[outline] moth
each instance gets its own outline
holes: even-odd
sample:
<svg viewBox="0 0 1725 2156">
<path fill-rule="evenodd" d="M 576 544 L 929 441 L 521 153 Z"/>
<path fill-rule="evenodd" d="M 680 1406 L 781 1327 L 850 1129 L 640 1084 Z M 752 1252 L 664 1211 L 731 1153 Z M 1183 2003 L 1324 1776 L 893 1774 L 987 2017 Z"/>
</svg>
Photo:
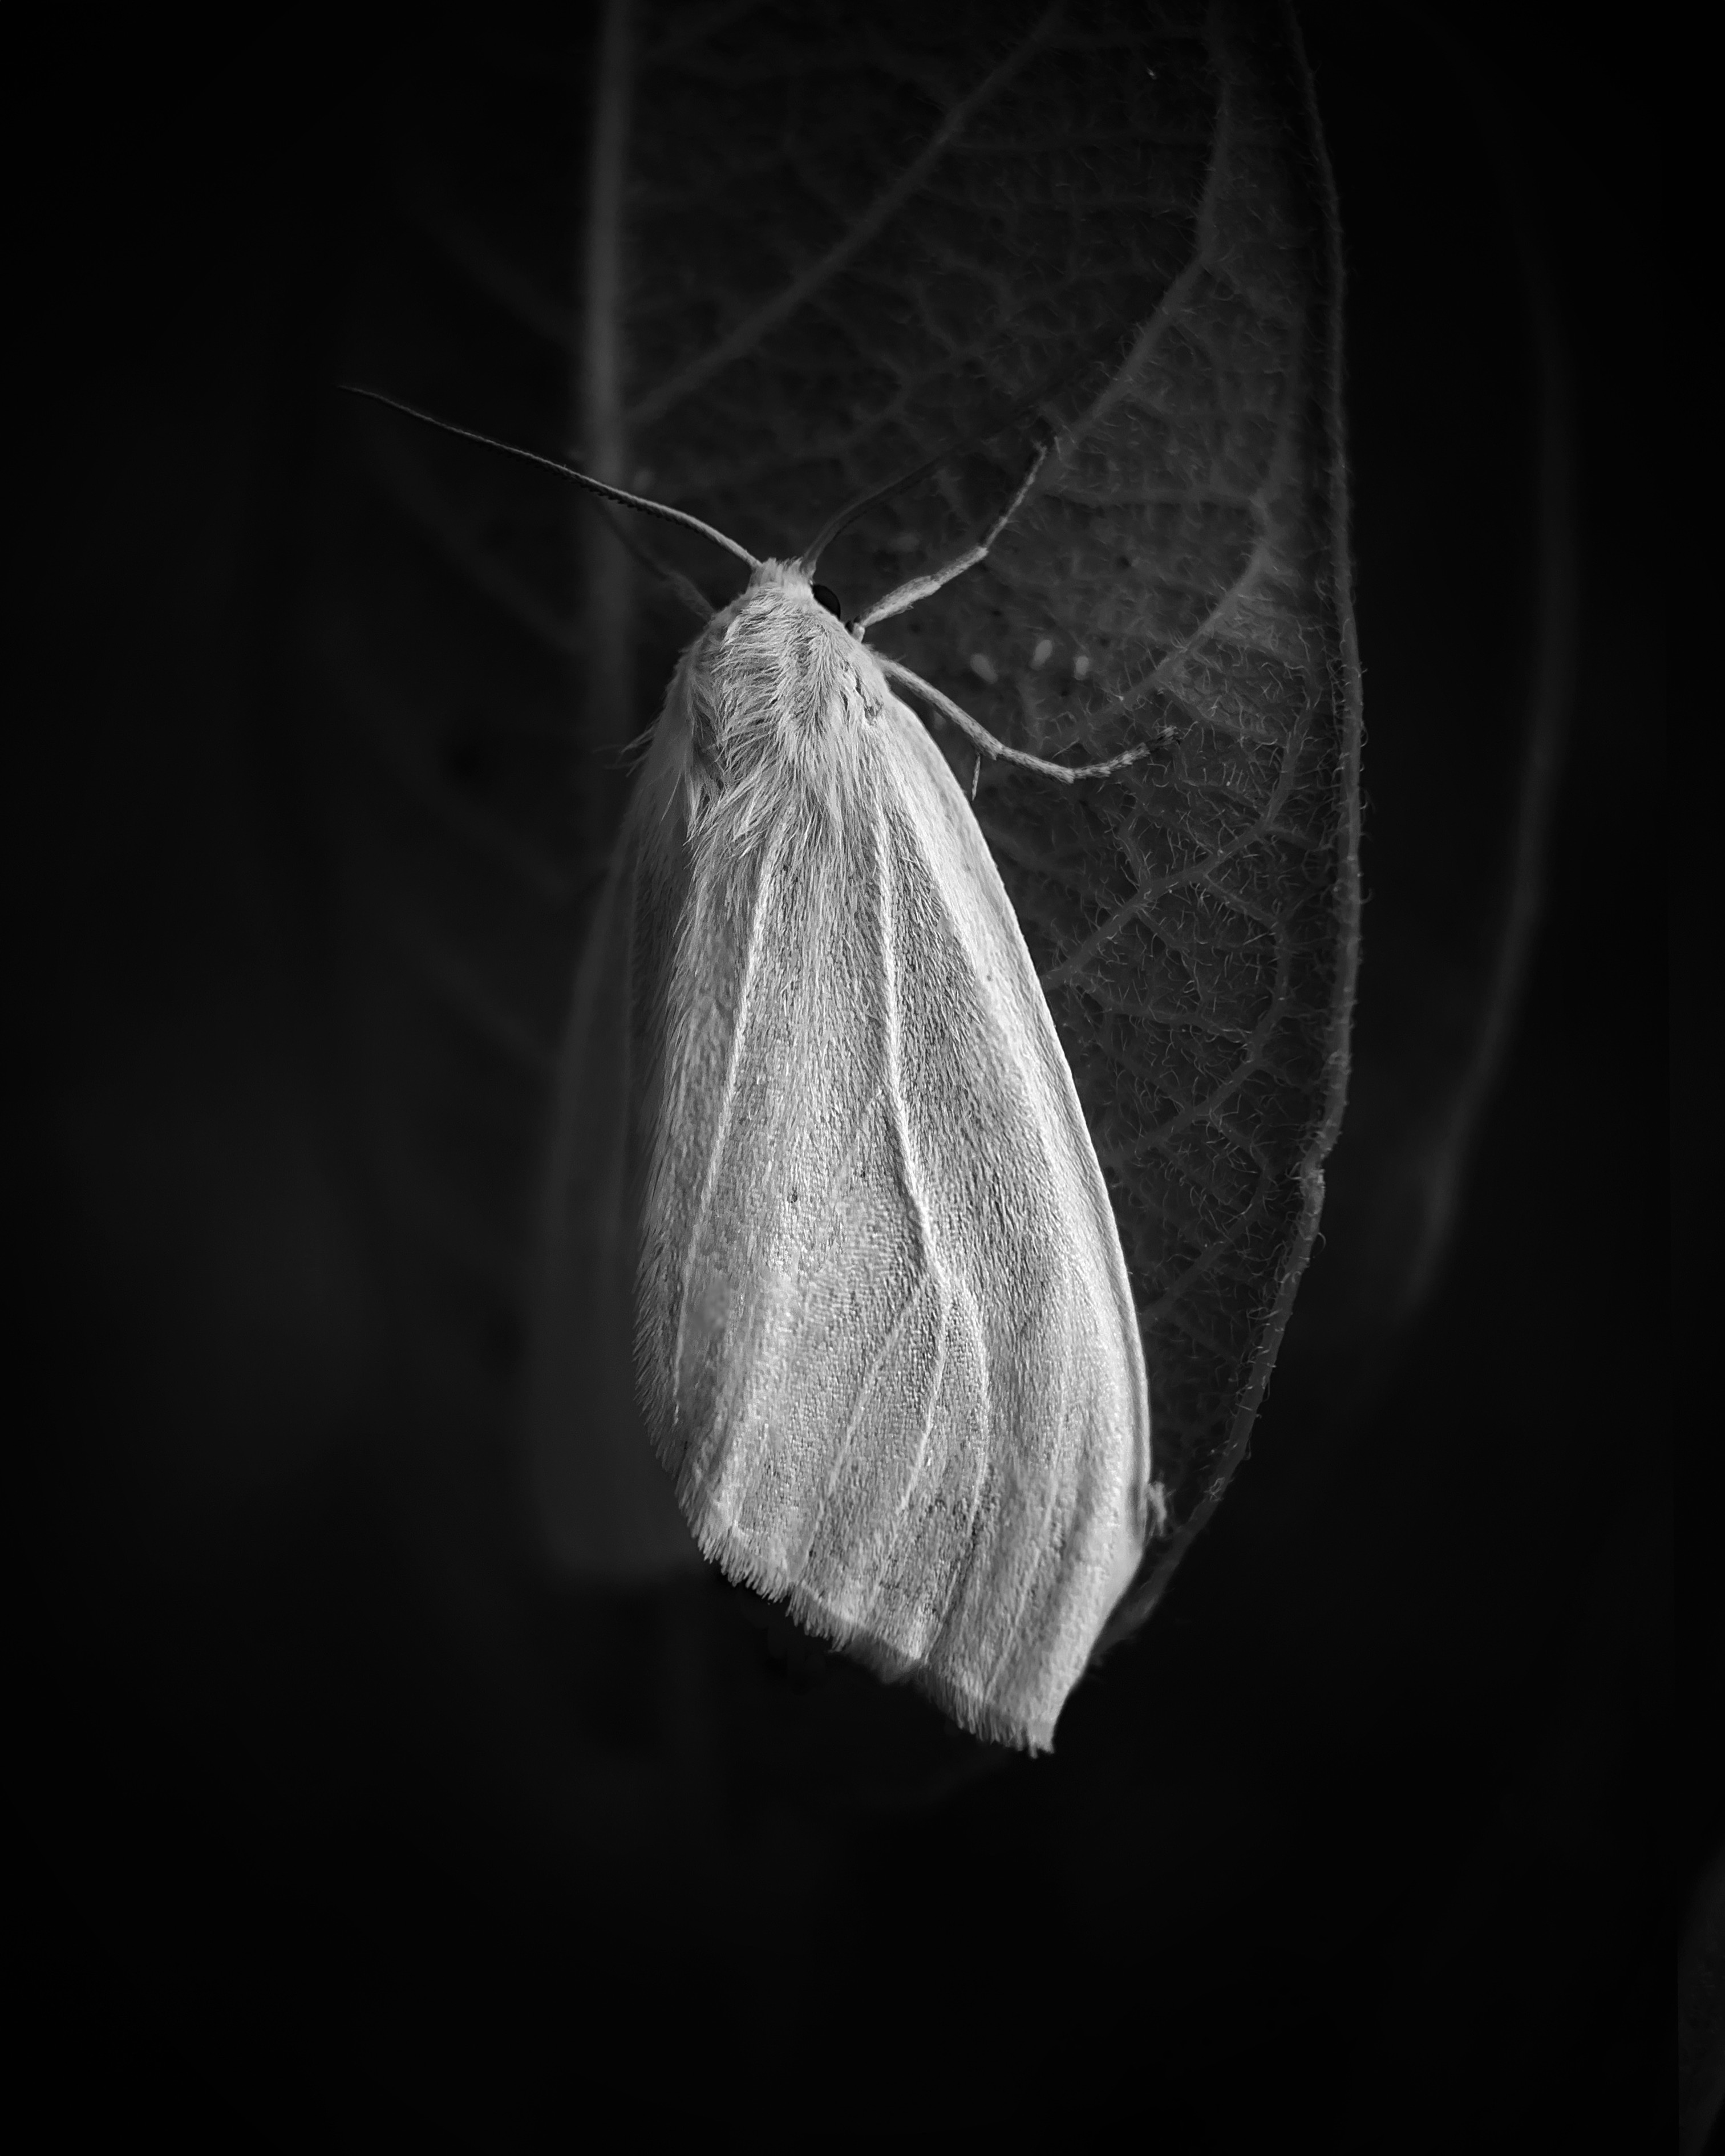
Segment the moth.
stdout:
<svg viewBox="0 0 1725 2156">
<path fill-rule="evenodd" d="M 929 684 L 868 644 L 867 633 L 983 561 L 1035 480 L 1035 465 L 984 540 L 942 570 L 909 581 L 848 624 L 815 573 L 823 549 L 876 495 L 845 511 L 795 560 L 761 559 L 697 519 L 568 472 L 598 494 L 697 529 L 748 564 L 746 589 L 710 618 L 680 658 L 644 754 L 578 981 L 551 1152 L 541 1333 L 602 1343 L 632 1328 L 640 1419 L 696 1545 L 725 1572 L 891 1677 L 911 1676 L 962 1726 L 985 1738 L 1040 1752 L 1164 1510 L 1153 1473 L 1145 1359 L 1118 1230 L 1073 1079 L 1014 911 L 968 798 L 900 689 L 931 701 L 986 752 L 1069 783 L 1106 777 L 1139 752 L 1075 770 L 1007 747 Z M 543 1502 L 635 1507 L 638 1533 L 667 1534 L 650 1481 L 598 1494 L 582 1482 L 583 1416 L 608 1412 L 601 1377 L 576 1368 L 550 1386 L 536 1435 Z"/>
</svg>

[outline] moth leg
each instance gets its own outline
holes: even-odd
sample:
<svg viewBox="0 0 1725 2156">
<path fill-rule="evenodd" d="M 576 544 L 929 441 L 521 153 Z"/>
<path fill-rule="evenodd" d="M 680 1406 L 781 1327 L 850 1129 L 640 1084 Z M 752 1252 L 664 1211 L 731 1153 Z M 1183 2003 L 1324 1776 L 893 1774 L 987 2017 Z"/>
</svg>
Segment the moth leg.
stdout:
<svg viewBox="0 0 1725 2156">
<path fill-rule="evenodd" d="M 1080 778 L 1103 776 L 1128 766 L 1149 753 L 1147 745 L 1132 748 L 1111 759 L 1081 767 L 1063 766 L 1011 747 L 998 740 L 952 700 L 899 662 L 876 652 L 875 659 L 885 674 L 925 697 L 952 721 L 983 752 L 1069 784 Z"/>
<path fill-rule="evenodd" d="M 1014 496 L 981 542 L 937 572 L 908 581 L 885 596 L 850 627 L 860 637 L 875 623 L 906 611 L 982 562 L 1016 512 L 1033 485 L 1048 453 L 1048 444 L 1041 444 Z"/>
</svg>

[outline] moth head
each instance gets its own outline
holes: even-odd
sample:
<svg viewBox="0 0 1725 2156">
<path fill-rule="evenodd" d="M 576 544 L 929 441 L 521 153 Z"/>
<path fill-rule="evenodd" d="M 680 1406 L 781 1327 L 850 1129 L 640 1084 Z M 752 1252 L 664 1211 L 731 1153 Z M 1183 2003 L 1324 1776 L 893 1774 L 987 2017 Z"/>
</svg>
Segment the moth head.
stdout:
<svg viewBox="0 0 1725 2156">
<path fill-rule="evenodd" d="M 759 726 L 771 726 L 780 752 L 792 753 L 859 717 L 875 685 L 874 660 L 839 616 L 837 598 L 826 586 L 815 586 L 802 562 L 768 560 L 756 567 L 743 593 L 713 619 L 697 642 L 698 663 L 713 692 L 721 731 L 746 736 Z"/>
<path fill-rule="evenodd" d="M 769 559 L 755 565 L 739 604 L 757 596 L 764 598 L 772 596 L 785 607 L 813 609 L 825 615 L 847 634 L 838 594 L 828 585 L 814 580 L 812 567 L 803 561 Z"/>
</svg>

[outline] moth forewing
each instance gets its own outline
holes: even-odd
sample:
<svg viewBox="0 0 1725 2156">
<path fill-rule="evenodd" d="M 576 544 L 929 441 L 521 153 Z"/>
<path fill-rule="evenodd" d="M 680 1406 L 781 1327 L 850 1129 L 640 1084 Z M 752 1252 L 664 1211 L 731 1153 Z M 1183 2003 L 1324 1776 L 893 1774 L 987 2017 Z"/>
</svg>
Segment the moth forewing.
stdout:
<svg viewBox="0 0 1725 2156">
<path fill-rule="evenodd" d="M 1041 1749 L 1142 1550 L 1151 1501 L 1149 1422 L 1142 1350 L 1117 1232 L 1070 1075 L 1005 891 L 963 792 L 863 644 L 815 604 L 804 575 L 770 562 L 692 645 L 670 692 L 629 820 L 638 857 L 630 990 L 644 1181 L 637 1325 L 647 1424 L 699 1543 L 732 1576 L 788 1602 L 802 1622 L 894 1671 L 913 1671 L 963 1723 L 992 1737 Z"/>
</svg>

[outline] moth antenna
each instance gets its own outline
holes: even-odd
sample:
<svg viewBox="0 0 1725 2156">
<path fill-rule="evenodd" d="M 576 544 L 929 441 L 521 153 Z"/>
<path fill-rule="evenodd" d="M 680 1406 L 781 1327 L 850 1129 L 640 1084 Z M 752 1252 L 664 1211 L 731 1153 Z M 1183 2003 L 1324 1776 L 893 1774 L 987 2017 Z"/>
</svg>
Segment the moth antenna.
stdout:
<svg viewBox="0 0 1725 2156">
<path fill-rule="evenodd" d="M 800 564 L 812 578 L 822 552 L 866 510 L 899 493 L 952 459 L 1014 428 L 1032 413 L 1040 413 L 1048 396 L 1060 382 L 1066 370 L 1061 369 L 1050 375 L 1037 388 L 987 427 L 947 444 L 933 455 L 856 499 L 834 515 L 799 557 Z"/>
<path fill-rule="evenodd" d="M 913 579 L 890 592 L 851 626 L 860 638 L 871 624 L 906 610 L 984 560 L 1029 491 L 1048 454 L 1048 444 L 1040 446 L 1029 467 L 1009 503 L 980 542 L 938 570 Z"/>
<path fill-rule="evenodd" d="M 946 447 L 930 458 L 854 500 L 831 518 L 799 557 L 801 566 L 812 578 L 823 552 L 867 510 L 900 493 L 970 444 L 963 443 Z"/>
<path fill-rule="evenodd" d="M 598 481 L 566 463 L 523 449 L 420 410 L 384 393 L 359 385 L 340 384 L 345 392 L 380 404 L 433 427 L 555 472 L 603 498 L 693 530 L 717 544 L 752 568 L 761 566 L 757 558 L 721 531 L 691 514 Z"/>
<path fill-rule="evenodd" d="M 711 621 L 716 610 L 692 580 L 662 561 L 651 549 L 633 536 L 623 523 L 606 508 L 602 511 L 618 541 L 634 558 L 661 582 L 700 622 Z"/>
<path fill-rule="evenodd" d="M 953 701 L 901 663 L 877 652 L 875 658 L 883 672 L 928 699 L 947 718 L 958 726 L 980 751 L 1070 784 L 1078 779 L 1108 775 L 1136 762 L 1150 753 L 1147 747 L 1137 747 L 1110 759 L 1085 766 L 1068 767 L 1015 749 L 999 741 Z"/>
</svg>

